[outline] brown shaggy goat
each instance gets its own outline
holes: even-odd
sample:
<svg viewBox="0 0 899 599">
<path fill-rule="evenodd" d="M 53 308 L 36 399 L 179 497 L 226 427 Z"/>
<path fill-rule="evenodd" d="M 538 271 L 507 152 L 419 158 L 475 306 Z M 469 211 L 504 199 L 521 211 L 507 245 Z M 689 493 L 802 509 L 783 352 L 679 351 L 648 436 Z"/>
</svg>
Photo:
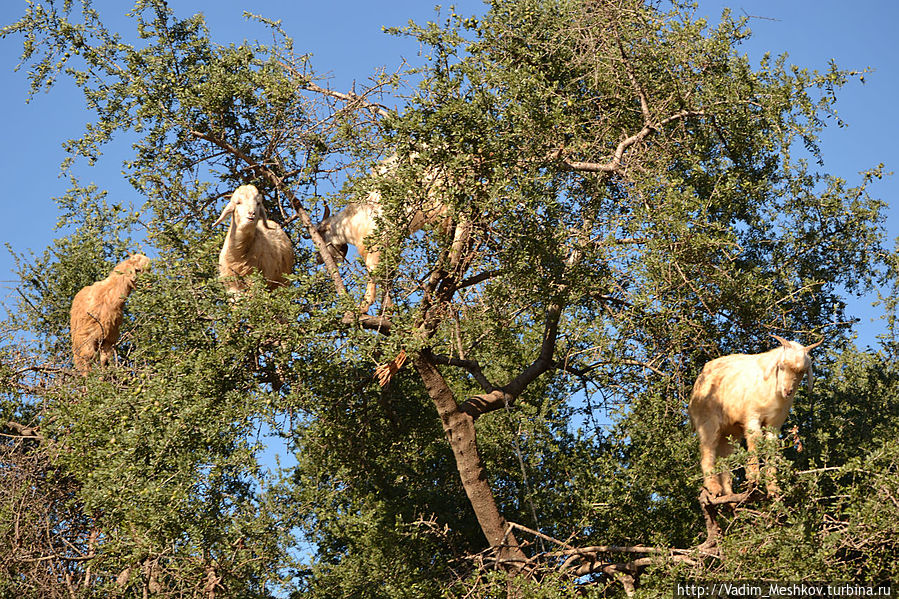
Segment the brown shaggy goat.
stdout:
<svg viewBox="0 0 899 599">
<path fill-rule="evenodd" d="M 100 364 L 105 366 L 113 354 L 113 347 L 119 337 L 125 300 L 134 288 L 135 275 L 149 266 L 149 259 L 141 254 L 134 254 L 117 265 L 107 278 L 82 289 L 74 297 L 70 313 L 70 325 L 74 363 L 77 370 L 82 374 L 87 374 L 90 369 L 90 363 L 98 352 Z"/>
</svg>

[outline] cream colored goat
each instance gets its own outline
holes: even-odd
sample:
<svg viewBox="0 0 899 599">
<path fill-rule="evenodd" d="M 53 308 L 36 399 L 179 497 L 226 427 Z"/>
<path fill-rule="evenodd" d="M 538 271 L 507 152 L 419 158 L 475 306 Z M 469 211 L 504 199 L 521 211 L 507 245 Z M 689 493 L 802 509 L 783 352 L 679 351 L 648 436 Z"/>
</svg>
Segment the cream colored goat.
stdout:
<svg viewBox="0 0 899 599">
<path fill-rule="evenodd" d="M 285 285 L 285 275 L 292 271 L 294 264 L 294 251 L 288 236 L 277 223 L 268 220 L 262 201 L 262 197 L 255 185 L 243 185 L 236 189 L 218 219 L 212 226 L 217 226 L 231 216 L 231 223 L 219 256 L 219 274 L 231 294 L 246 290 L 247 284 L 244 278 L 257 269 L 266 280 L 269 289 Z"/>
<path fill-rule="evenodd" d="M 705 488 L 713 495 L 732 494 L 731 477 L 729 471 L 713 474 L 716 458 L 729 456 L 734 450 L 727 437 L 737 440 L 745 438 L 750 452 L 754 452 L 763 428 L 780 429 L 787 416 L 797 389 L 803 377 L 807 377 L 810 392 L 813 384 L 812 363 L 809 352 L 822 342 L 807 346 L 772 335 L 781 343 L 781 347 L 759 354 L 735 354 L 714 359 L 706 364 L 694 384 L 688 410 L 694 428 L 698 434 Z M 747 479 L 757 482 L 759 474 L 758 457 L 751 457 L 747 469 Z M 770 494 L 778 490 L 772 480 L 767 487 Z M 774 438 L 774 433 L 769 431 L 767 435 Z M 773 467 L 770 472 L 773 478 Z"/>
<path fill-rule="evenodd" d="M 149 259 L 141 254 L 135 254 L 119 263 L 105 279 L 83 288 L 74 297 L 70 312 L 70 328 L 74 365 L 81 374 L 87 374 L 90 370 L 90 363 L 98 352 L 100 364 L 105 366 L 113 355 L 115 344 L 119 338 L 125 300 L 134 288 L 136 275 L 148 267 Z"/>
<path fill-rule="evenodd" d="M 369 273 L 369 279 L 363 301 L 358 310 L 365 313 L 376 300 L 376 285 L 373 274 L 380 261 L 380 250 L 365 240 L 374 232 L 383 213 L 381 192 L 374 188 L 364 200 L 350 203 L 340 212 L 332 216 L 327 206 L 323 218 L 317 226 L 318 233 L 322 236 L 333 259 L 339 263 L 346 258 L 349 244 L 355 246 Z M 443 220 L 447 230 L 450 223 L 445 218 L 447 207 L 435 196 L 442 180 L 434 169 L 430 169 L 423 178 L 422 182 L 425 187 L 426 199 L 423 206 L 416 207 L 410 216 L 405 233 L 409 236 L 426 226 Z M 398 157 L 394 155 L 384 161 L 372 171 L 375 177 L 389 176 L 397 171 Z M 456 228 L 453 244 L 454 260 L 460 254 L 467 228 L 461 225 Z M 389 297 L 385 296 L 384 305 L 389 304 Z M 319 254 L 318 263 L 324 262 Z"/>
</svg>

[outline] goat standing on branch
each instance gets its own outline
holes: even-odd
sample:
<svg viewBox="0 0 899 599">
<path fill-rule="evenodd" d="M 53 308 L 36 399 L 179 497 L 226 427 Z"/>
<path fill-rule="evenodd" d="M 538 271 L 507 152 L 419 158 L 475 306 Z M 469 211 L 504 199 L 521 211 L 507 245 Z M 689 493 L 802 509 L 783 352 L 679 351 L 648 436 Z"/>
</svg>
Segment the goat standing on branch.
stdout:
<svg viewBox="0 0 899 599">
<path fill-rule="evenodd" d="M 98 352 L 101 366 L 107 365 L 113 354 L 113 348 L 118 339 L 123 318 L 123 311 L 125 300 L 135 287 L 135 276 L 149 266 L 149 259 L 141 254 L 135 254 L 119 263 L 105 279 L 83 288 L 74 297 L 70 312 L 70 328 L 74 366 L 84 376 L 90 371 L 90 362 Z"/>
<path fill-rule="evenodd" d="M 694 385 L 688 410 L 694 428 L 698 433 L 705 488 L 712 496 L 732 494 L 731 477 L 727 470 L 713 475 L 716 458 L 729 456 L 734 450 L 728 438 L 745 439 L 750 452 L 755 451 L 757 442 L 766 426 L 778 431 L 786 419 L 802 377 L 807 377 L 810 392 L 813 384 L 812 364 L 809 352 L 822 342 L 807 346 L 772 335 L 781 343 L 781 347 L 759 354 L 734 354 L 712 360 L 704 366 Z M 751 457 L 746 471 L 748 480 L 757 482 L 759 474 L 758 457 Z M 769 495 L 778 492 L 773 480 L 767 484 Z M 766 435 L 773 439 L 774 433 L 769 431 Z M 773 476 L 773 467 L 768 472 Z"/>
<path fill-rule="evenodd" d="M 289 238 L 278 224 L 267 219 L 261 195 L 255 185 L 244 185 L 237 188 L 213 226 L 217 226 L 230 216 L 232 220 L 219 257 L 219 273 L 229 292 L 233 294 L 246 289 L 247 283 L 242 279 L 257 269 L 266 280 L 269 289 L 285 285 L 285 275 L 291 272 L 294 266 L 294 251 Z"/>
<path fill-rule="evenodd" d="M 375 188 L 364 200 L 350 203 L 338 214 L 331 216 L 327 206 L 322 220 L 317 226 L 317 230 L 324 240 L 333 259 L 339 263 L 347 257 L 348 245 L 354 245 L 365 264 L 369 277 L 363 301 L 359 307 L 360 313 L 366 313 L 376 299 L 376 283 L 372 275 L 380 262 L 380 250 L 365 240 L 375 231 L 383 213 L 381 192 Z M 426 226 L 444 219 L 446 228 L 450 225 L 445 204 L 435 197 L 442 180 L 433 169 L 428 169 L 422 181 L 426 195 L 426 202 L 414 209 L 405 228 L 405 234 L 411 235 Z M 381 163 L 374 171 L 375 176 L 384 176 L 396 173 L 399 158 L 395 154 Z M 466 229 L 461 225 L 456 227 L 453 245 L 453 262 L 458 261 Z M 385 294 L 384 305 L 389 305 L 390 298 Z M 319 254 L 318 263 L 324 262 Z"/>
</svg>

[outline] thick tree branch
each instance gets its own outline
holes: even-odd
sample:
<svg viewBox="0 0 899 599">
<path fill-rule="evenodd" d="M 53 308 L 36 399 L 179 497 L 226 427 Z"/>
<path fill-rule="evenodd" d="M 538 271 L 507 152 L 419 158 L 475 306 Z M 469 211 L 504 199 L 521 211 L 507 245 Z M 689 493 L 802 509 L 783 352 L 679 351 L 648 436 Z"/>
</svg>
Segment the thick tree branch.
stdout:
<svg viewBox="0 0 899 599">
<path fill-rule="evenodd" d="M 386 336 L 390 335 L 392 331 L 392 323 L 389 318 L 382 316 L 375 316 L 367 314 L 362 314 L 352 311 L 345 313 L 341 320 L 342 324 L 356 324 L 364 329 L 376 331 Z"/>
<path fill-rule="evenodd" d="M 711 496 L 704 488 L 700 498 L 700 505 L 707 505 L 743 504 L 764 497 L 757 488 L 751 488 L 741 493 L 734 493 L 729 495 Z"/>
<path fill-rule="evenodd" d="M 699 547 L 701 550 L 717 554 L 718 539 L 721 535 L 721 528 L 718 522 L 718 513 L 720 506 L 725 505 L 733 506 L 761 499 L 763 496 L 757 488 L 753 487 L 741 493 L 719 496 L 713 496 L 703 487 L 699 497 L 700 506 L 706 526 L 707 538 Z"/>
<path fill-rule="evenodd" d="M 531 382 L 554 366 L 553 356 L 558 332 L 559 323 L 562 312 L 562 306 L 560 302 L 554 302 L 547 310 L 542 343 L 537 357 L 529 366 L 501 388 L 497 388 L 489 392 L 471 397 L 461 404 L 459 409 L 468 414 L 475 419 L 486 413 L 511 405 Z"/>
<path fill-rule="evenodd" d="M 499 511 L 478 450 L 473 418 L 460 410 L 452 391 L 438 370 L 432 353 L 426 348 L 415 354 L 413 362 L 437 411 L 454 455 L 461 481 L 483 532 L 491 547 L 496 550 L 499 561 L 513 565 L 527 561 L 512 531 Z"/>
<path fill-rule="evenodd" d="M 453 366 L 462 368 L 469 372 L 487 394 L 495 390 L 496 386 L 489 381 L 484 374 L 479 363 L 474 360 L 467 360 L 446 356 L 436 354 L 432 354 L 434 362 L 438 364 Z"/>
<path fill-rule="evenodd" d="M 511 405 L 530 383 L 545 372 L 555 367 L 554 355 L 561 317 L 571 285 L 563 278 L 546 310 L 543 337 L 537 357 L 532 363 L 503 387 L 481 395 L 471 397 L 460 406 L 461 410 L 471 415 L 476 420 L 480 415 Z M 564 260 L 566 276 L 581 259 L 583 255 L 582 247 L 575 245 Z M 592 225 L 591 219 L 587 218 L 583 224 L 583 231 L 589 231 Z"/>
<path fill-rule="evenodd" d="M 495 270 L 491 270 L 476 274 L 461 281 L 455 284 L 452 289 L 453 292 L 457 291 L 470 286 L 476 285 L 482 282 L 499 275 L 502 274 L 502 270 L 497 269 Z"/>
</svg>

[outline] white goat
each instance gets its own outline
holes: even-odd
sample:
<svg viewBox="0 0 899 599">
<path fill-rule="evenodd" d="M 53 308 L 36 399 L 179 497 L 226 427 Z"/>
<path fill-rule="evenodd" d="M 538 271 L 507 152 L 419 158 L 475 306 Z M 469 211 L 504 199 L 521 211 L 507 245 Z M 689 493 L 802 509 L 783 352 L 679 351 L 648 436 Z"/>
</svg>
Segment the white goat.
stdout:
<svg viewBox="0 0 899 599">
<path fill-rule="evenodd" d="M 380 190 L 376 189 L 369 193 L 365 200 L 351 203 L 334 216 L 330 216 L 330 209 L 326 206 L 323 219 L 317 226 L 318 233 L 322 236 L 333 259 L 338 262 L 345 260 L 349 243 L 355 246 L 369 273 L 369 279 L 363 301 L 359 308 L 360 312 L 366 312 L 374 302 L 376 297 L 376 284 L 372 275 L 380 261 L 380 250 L 366 243 L 366 238 L 374 232 L 383 213 Z M 427 198 L 423 206 L 417 207 L 411 215 L 405 233 L 410 235 L 420 230 L 427 225 L 437 222 L 446 215 L 447 209 L 435 196 L 441 181 L 434 169 L 430 169 L 422 179 L 426 189 Z M 382 162 L 372 173 L 376 176 L 387 176 L 396 171 L 398 159 L 395 154 Z M 453 255 L 457 260 L 467 229 L 460 225 L 456 230 L 453 243 Z M 389 297 L 385 296 L 384 305 L 389 304 Z M 324 262 L 320 254 L 317 259 L 318 263 Z M 448 220 L 443 224 L 448 228 L 449 224 Z"/>
<path fill-rule="evenodd" d="M 254 185 L 243 185 L 236 189 L 218 219 L 212 226 L 217 226 L 230 216 L 232 220 L 219 257 L 219 273 L 229 292 L 233 294 L 246 289 L 247 284 L 243 279 L 255 269 L 259 271 L 266 280 L 269 289 L 285 285 L 285 274 L 290 273 L 294 265 L 294 251 L 289 238 L 278 224 L 267 219 L 261 195 Z"/>
<path fill-rule="evenodd" d="M 74 365 L 81 374 L 86 375 L 90 369 L 90 363 L 98 352 L 101 366 L 107 365 L 114 352 L 113 348 L 119 337 L 119 331 L 122 323 L 125 300 L 134 288 L 136 275 L 147 268 L 150 262 L 148 258 L 141 254 L 135 254 L 119 263 L 105 279 L 83 288 L 74 296 L 70 312 L 70 328 Z"/>
<path fill-rule="evenodd" d="M 688 410 L 694 428 L 698 433 L 705 488 L 713 495 L 732 494 L 731 477 L 729 471 L 713 474 L 716 458 L 731 455 L 733 448 L 727 437 L 738 439 L 745 438 L 750 452 L 754 452 L 763 428 L 768 427 L 779 430 L 787 416 L 802 377 L 806 375 L 810 392 L 813 384 L 812 364 L 809 352 L 822 342 L 807 346 L 772 335 L 781 343 L 781 347 L 759 354 L 733 354 L 714 359 L 704 366 L 694 385 Z M 747 479 L 757 482 L 759 474 L 758 457 L 751 457 L 747 469 Z M 778 489 L 772 479 L 768 486 L 768 492 L 773 495 Z M 766 436 L 773 439 L 774 433 L 769 431 Z M 773 468 L 765 470 L 773 474 Z"/>
</svg>

